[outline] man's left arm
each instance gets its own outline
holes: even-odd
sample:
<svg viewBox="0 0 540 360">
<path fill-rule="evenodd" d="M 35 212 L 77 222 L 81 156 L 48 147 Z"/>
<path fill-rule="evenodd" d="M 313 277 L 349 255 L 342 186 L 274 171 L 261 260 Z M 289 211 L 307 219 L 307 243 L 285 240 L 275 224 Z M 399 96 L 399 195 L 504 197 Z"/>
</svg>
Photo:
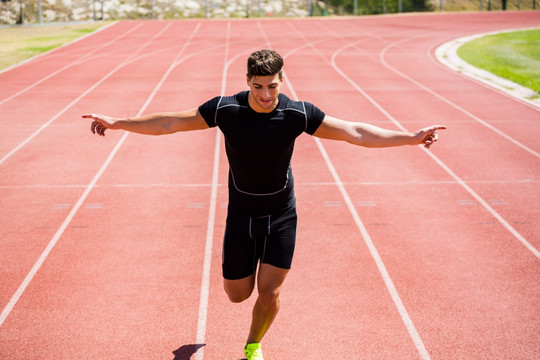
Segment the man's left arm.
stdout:
<svg viewBox="0 0 540 360">
<path fill-rule="evenodd" d="M 372 125 L 364 123 L 350 122 L 332 117 L 326 115 L 322 123 L 313 135 L 320 138 L 345 141 L 355 145 L 373 148 L 392 147 L 406 145 L 418 145 L 422 144 L 428 149 L 438 138 L 437 130 L 445 130 L 447 126 L 439 125 L 430 126 L 419 130 L 413 133 L 385 129 Z"/>
</svg>

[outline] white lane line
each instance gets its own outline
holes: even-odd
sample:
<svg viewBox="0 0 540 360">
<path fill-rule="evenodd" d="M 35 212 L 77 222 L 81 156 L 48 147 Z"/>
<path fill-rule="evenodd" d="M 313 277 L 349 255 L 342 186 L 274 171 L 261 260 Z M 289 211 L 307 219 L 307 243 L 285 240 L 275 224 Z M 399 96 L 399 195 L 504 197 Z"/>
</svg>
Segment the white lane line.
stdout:
<svg viewBox="0 0 540 360">
<path fill-rule="evenodd" d="M 94 53 L 100 51 L 104 48 L 126 36 L 137 29 L 144 24 L 141 23 L 127 31 L 116 37 L 112 39 L 91 51 L 85 54 L 77 60 L 64 66 L 61 68 L 51 73 L 30 85 L 14 94 L 0 101 L 0 106 L 9 101 L 29 90 L 49 79 L 63 71 L 67 69 L 76 65 L 80 64 L 85 61 Z"/>
<path fill-rule="evenodd" d="M 211 262 L 215 223 L 217 203 L 217 197 L 219 173 L 219 167 L 221 143 L 221 134 L 218 128 L 216 130 L 215 143 L 213 164 L 212 181 L 209 210 L 203 265 L 199 304 L 199 309 L 197 323 L 197 330 L 195 344 L 201 345 L 205 343 L 206 326 L 207 324 L 208 304 L 210 285 Z M 227 59 L 229 56 L 229 45 L 231 26 L 230 21 L 227 25 L 227 27 L 224 56 L 224 66 L 222 74 L 221 95 L 225 95 L 228 68 L 232 60 L 228 62 Z M 194 355 L 194 360 L 202 360 L 204 357 L 204 347 L 200 347 Z"/>
<path fill-rule="evenodd" d="M 431 359 L 419 334 L 403 303 L 378 251 L 375 246 L 356 209 L 337 172 L 320 139 L 313 137 L 337 186 L 368 248 L 370 253 L 374 260 L 387 289 L 416 348 L 419 354 L 423 360 L 429 360 Z M 311 47 L 317 53 L 326 61 L 326 60 L 306 37 L 297 30 L 294 26 L 290 25 Z M 294 99 L 298 100 L 298 97 L 288 77 L 285 77 L 292 95 Z"/>
<path fill-rule="evenodd" d="M 521 148 L 540 159 L 540 153 L 537 152 L 505 133 L 469 111 L 460 106 L 428 87 L 417 81 L 388 64 L 385 59 L 385 55 L 388 50 L 400 43 L 411 40 L 412 39 L 404 39 L 388 45 L 380 52 L 380 60 L 383 65 L 390 70 L 414 84 L 435 97 L 449 105 L 484 126 Z"/>
<path fill-rule="evenodd" d="M 494 217 L 517 239 L 530 251 L 540 260 L 540 252 L 530 243 L 508 222 L 491 206 L 479 195 L 471 188 L 460 178 L 445 164 L 436 156 L 431 152 L 428 149 L 422 148 L 426 154 L 427 154 L 440 166 L 460 185 L 473 197 Z"/>
<path fill-rule="evenodd" d="M 352 201 L 328 155 L 320 139 L 314 138 L 317 145 L 332 175 L 358 228 L 359 229 L 371 255 L 372 256 L 381 275 L 388 291 L 398 311 L 419 354 L 423 360 L 428 360 L 430 357 L 420 336 L 402 301 L 398 292 L 387 270 L 383 261 L 378 252 Z"/>
<path fill-rule="evenodd" d="M 95 185 L 111 162 L 118 151 L 125 141 L 129 133 L 125 132 L 115 146 L 103 164 L 67 216 L 40 256 L 22 282 L 0 315 L 0 328 L 4 322 L 46 259 L 64 232 L 67 227 L 82 205 Z M 175 59 L 176 60 L 180 57 L 187 45 L 191 40 L 199 28 L 200 22 L 193 32 L 191 36 L 184 45 Z M 141 47 L 141 49 L 145 47 L 168 27 L 167 26 Z M 142 114 L 150 101 L 147 101 L 139 111 L 138 115 Z M 149 98 L 153 97 L 156 92 L 155 88 Z M 156 87 L 160 87 L 163 82 L 160 82 Z M 174 66 L 174 60 L 170 66 Z"/>
<path fill-rule="evenodd" d="M 104 76 L 93 85 L 81 94 L 75 99 L 71 102 L 59 112 L 51 118 L 32 134 L 24 140 L 22 142 L 0 159 L 0 166 L 9 158 L 33 139 L 45 129 L 54 121 L 62 115 L 73 106 L 92 91 L 116 72 L 123 67 L 128 64 L 129 60 L 136 56 L 140 52 L 152 41 L 159 35 L 168 29 L 172 24 L 168 24 L 167 26 L 162 29 L 159 33 L 155 35 L 138 49 L 137 51 L 132 54 L 125 60 L 120 64 Z"/>
<path fill-rule="evenodd" d="M 455 185 L 460 183 L 454 180 L 442 180 L 440 181 L 411 181 L 367 182 L 360 181 L 354 182 L 344 182 L 343 185 L 380 186 L 418 186 L 433 185 L 437 186 L 442 185 Z M 182 188 L 212 187 L 212 183 L 201 183 L 197 184 L 187 183 L 151 183 L 147 184 L 116 184 L 96 185 L 95 188 Z M 0 185 L 0 189 L 26 190 L 35 189 L 59 189 L 84 188 L 88 185 L 82 184 L 69 184 L 65 185 L 43 184 L 37 184 L 33 185 Z M 540 180 L 525 179 L 520 181 L 503 181 L 505 180 L 484 181 L 480 180 L 476 181 L 467 181 L 466 184 L 478 184 L 482 185 L 489 184 L 505 184 L 509 185 L 522 184 L 540 184 Z M 334 182 L 295 182 L 295 186 L 335 186 Z M 226 185 L 218 184 L 218 187 Z"/>
<path fill-rule="evenodd" d="M 441 180 L 437 181 L 360 181 L 344 182 L 345 185 L 380 186 L 410 186 L 439 185 L 454 185 L 459 183 L 454 180 Z M 106 188 L 110 187 L 125 188 L 141 188 L 194 187 L 211 187 L 212 183 L 149 183 L 147 184 L 114 184 L 96 185 L 95 188 Z M 48 184 L 37 184 L 33 185 L 0 185 L 0 189 L 58 189 L 81 188 L 85 188 L 86 184 L 64 184 L 60 185 Z M 525 184 L 540 184 L 540 180 L 525 179 L 523 180 L 513 180 L 509 181 L 501 180 L 474 180 L 465 182 L 468 184 L 478 184 L 482 185 L 489 184 L 504 184 L 508 185 Z M 335 185 L 334 182 L 295 182 L 295 186 L 318 186 Z M 225 186 L 225 184 L 218 184 L 218 186 Z"/>
<path fill-rule="evenodd" d="M 220 151 L 220 131 L 216 130 L 213 171 L 212 176 L 212 182 L 207 229 L 201 284 L 198 315 L 197 322 L 196 344 L 204 344 L 206 331 L 209 293 L 210 289 L 210 282 L 211 262 L 216 211 L 219 169 Z M 201 347 L 195 354 L 194 360 L 202 360 L 204 356 L 204 347 Z"/>
<path fill-rule="evenodd" d="M 429 150 L 422 147 L 420 148 L 429 156 L 442 168 L 461 186 L 472 196 L 493 216 L 517 239 L 538 258 L 540 258 L 540 252 L 531 244 L 497 212 L 479 195 L 470 187 L 442 161 Z M 361 88 L 346 74 L 337 66 L 335 60 L 341 51 L 351 46 L 352 45 L 347 45 L 334 52 L 331 60 L 331 64 L 338 73 L 346 80 L 374 106 L 402 131 L 408 131 L 404 126 L 391 115 L 379 104 L 372 98 Z"/>
<path fill-rule="evenodd" d="M 85 200 L 95 184 L 101 176 L 127 137 L 127 133 L 125 133 L 116 145 L 106 160 L 71 210 L 49 243 L 22 282 L 3 310 L 0 316 L 0 326 L 1 326 L 16 304 L 48 256 Z"/>
<path fill-rule="evenodd" d="M 205 338 L 207 319 L 209 290 L 210 284 L 211 257 L 212 253 L 212 246 L 214 234 L 215 220 L 217 201 L 218 180 L 221 132 L 217 129 L 216 134 L 214 158 L 214 166 L 212 180 L 212 189 L 209 212 L 209 218 L 205 248 L 201 286 L 201 290 L 196 340 L 196 345 L 204 344 Z M 240 52 L 229 60 L 225 64 L 222 74 L 222 78 L 221 95 L 224 96 L 226 91 L 227 76 L 230 65 L 240 57 L 246 55 L 245 52 Z M 229 56 L 230 32 L 231 24 L 229 21 L 227 29 L 227 35 L 225 55 L 225 60 Z M 204 357 L 204 347 L 201 347 L 194 355 L 194 360 L 202 360 Z"/>
</svg>

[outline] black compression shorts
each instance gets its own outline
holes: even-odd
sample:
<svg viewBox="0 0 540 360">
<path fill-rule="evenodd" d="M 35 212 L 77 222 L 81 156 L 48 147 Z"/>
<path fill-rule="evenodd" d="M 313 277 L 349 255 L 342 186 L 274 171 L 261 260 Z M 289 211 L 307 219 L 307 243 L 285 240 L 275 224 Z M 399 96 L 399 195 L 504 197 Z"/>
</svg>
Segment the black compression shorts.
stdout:
<svg viewBox="0 0 540 360">
<path fill-rule="evenodd" d="M 259 262 L 269 264 L 284 269 L 290 269 L 294 251 L 296 239 L 297 215 L 295 206 L 266 216 L 255 217 L 239 214 L 229 211 L 226 222 L 226 226 L 223 244 L 222 263 L 223 275 L 225 279 L 233 280 L 240 279 L 250 276 L 255 272 Z"/>
</svg>

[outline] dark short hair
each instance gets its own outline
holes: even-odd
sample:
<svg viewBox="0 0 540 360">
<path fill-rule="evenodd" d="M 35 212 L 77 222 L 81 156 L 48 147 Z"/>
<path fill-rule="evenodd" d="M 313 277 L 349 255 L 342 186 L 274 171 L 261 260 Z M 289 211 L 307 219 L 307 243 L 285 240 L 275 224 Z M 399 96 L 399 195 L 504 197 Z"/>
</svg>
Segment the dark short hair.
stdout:
<svg viewBox="0 0 540 360">
<path fill-rule="evenodd" d="M 280 80 L 282 77 L 282 70 L 284 63 L 282 58 L 276 51 L 267 49 L 263 49 L 255 52 L 250 55 L 247 61 L 247 75 L 250 80 L 254 76 L 263 76 L 274 75 L 279 74 Z"/>
</svg>

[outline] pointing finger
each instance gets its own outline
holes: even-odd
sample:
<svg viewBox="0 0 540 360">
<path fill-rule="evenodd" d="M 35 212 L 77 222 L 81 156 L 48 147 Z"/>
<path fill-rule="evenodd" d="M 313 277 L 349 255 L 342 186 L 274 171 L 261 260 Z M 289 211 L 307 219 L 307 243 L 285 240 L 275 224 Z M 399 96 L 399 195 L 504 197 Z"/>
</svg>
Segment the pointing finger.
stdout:
<svg viewBox="0 0 540 360">
<path fill-rule="evenodd" d="M 434 126 L 429 130 L 434 131 L 441 130 L 445 130 L 447 127 L 443 125 L 437 125 L 435 126 Z"/>
</svg>

